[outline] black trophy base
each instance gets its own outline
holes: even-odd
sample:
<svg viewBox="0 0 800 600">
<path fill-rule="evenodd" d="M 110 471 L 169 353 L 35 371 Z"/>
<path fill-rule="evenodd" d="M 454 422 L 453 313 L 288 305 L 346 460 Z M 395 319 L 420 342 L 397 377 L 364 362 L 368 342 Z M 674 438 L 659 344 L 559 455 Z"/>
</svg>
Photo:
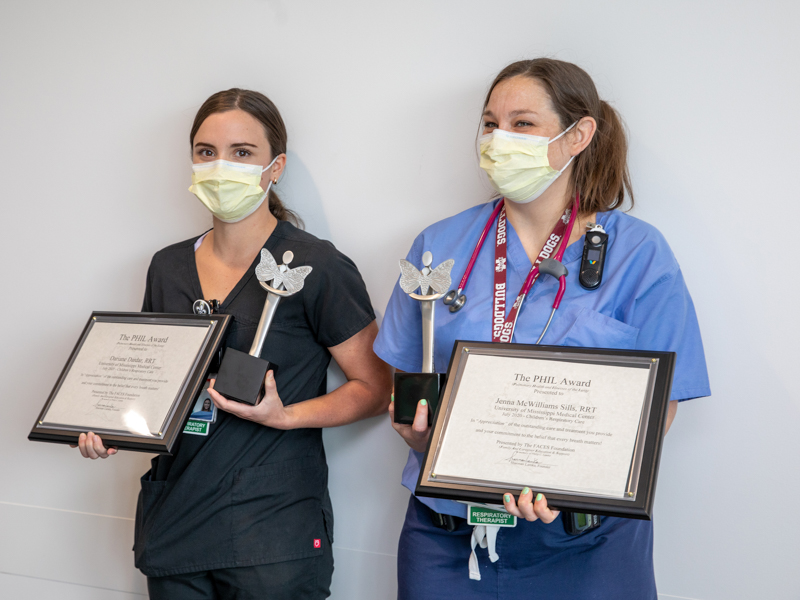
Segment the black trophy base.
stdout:
<svg viewBox="0 0 800 600">
<path fill-rule="evenodd" d="M 228 347 L 225 352 L 215 382 L 214 389 L 224 397 L 228 399 L 255 406 L 259 401 L 264 392 L 264 383 L 266 374 L 269 369 L 275 367 L 268 361 Z"/>
<path fill-rule="evenodd" d="M 446 375 L 438 373 L 394 373 L 394 422 L 401 424 L 412 424 L 418 403 L 422 398 L 428 401 L 428 421 L 431 425 L 438 405 L 440 394 L 445 385 Z"/>
</svg>

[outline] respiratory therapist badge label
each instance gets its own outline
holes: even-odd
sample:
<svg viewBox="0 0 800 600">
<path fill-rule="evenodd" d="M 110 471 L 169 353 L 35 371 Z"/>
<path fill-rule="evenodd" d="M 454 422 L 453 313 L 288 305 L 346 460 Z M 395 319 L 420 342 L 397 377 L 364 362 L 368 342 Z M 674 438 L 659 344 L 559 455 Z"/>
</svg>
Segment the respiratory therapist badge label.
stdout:
<svg viewBox="0 0 800 600">
<path fill-rule="evenodd" d="M 196 421 L 190 419 L 187 423 L 182 433 L 189 434 L 207 436 L 209 431 L 210 423 L 206 421 Z"/>
<path fill-rule="evenodd" d="M 504 527 L 515 527 L 517 523 L 517 518 L 503 510 L 497 510 L 478 505 L 468 504 L 468 524 L 471 526 L 482 525 L 486 525 Z"/>
</svg>

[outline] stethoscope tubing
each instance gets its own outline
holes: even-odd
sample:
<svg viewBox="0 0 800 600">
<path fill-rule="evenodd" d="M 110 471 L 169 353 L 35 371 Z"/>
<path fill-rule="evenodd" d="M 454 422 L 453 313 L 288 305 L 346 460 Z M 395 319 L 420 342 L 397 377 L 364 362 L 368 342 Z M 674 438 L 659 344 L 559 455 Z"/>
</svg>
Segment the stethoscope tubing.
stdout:
<svg viewBox="0 0 800 600">
<path fill-rule="evenodd" d="M 443 301 L 452 313 L 458 312 L 466 302 L 466 297 L 463 292 L 470 277 L 475 263 L 487 236 L 504 205 L 504 197 L 498 203 L 486 224 L 471 256 L 457 289 L 449 292 L 444 296 Z M 571 216 L 563 239 L 553 259 L 560 263 L 569 241 L 577 214 L 580 201 L 577 192 Z M 550 316 L 536 343 L 540 343 L 547 331 L 565 293 L 566 287 L 566 275 L 560 275 L 559 280 L 559 288 L 556 294 Z M 531 269 L 526 279 L 520 294 L 524 298 L 530 290 L 539 272 L 538 265 Z"/>
<path fill-rule="evenodd" d="M 487 236 L 499 214 L 504 206 L 504 199 L 501 199 L 493 211 L 483 230 L 469 261 L 458 287 L 458 294 L 465 288 L 472 271 L 475 263 Z"/>
<path fill-rule="evenodd" d="M 485 226 L 473 252 L 459 284 L 457 290 L 452 290 L 446 294 L 443 300 L 444 304 L 449 305 L 449 310 L 454 313 L 460 310 L 466 302 L 466 297 L 463 293 L 473 269 L 475 263 L 487 236 L 504 205 L 504 197 L 497 204 Z"/>
</svg>

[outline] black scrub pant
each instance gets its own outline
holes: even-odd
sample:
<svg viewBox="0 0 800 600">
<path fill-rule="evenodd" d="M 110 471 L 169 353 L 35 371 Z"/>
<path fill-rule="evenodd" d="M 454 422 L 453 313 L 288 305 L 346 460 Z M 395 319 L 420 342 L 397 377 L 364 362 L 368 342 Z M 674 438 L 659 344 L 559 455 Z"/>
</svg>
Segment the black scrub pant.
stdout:
<svg viewBox="0 0 800 600">
<path fill-rule="evenodd" d="M 317 557 L 294 560 L 258 566 L 223 569 L 163 577 L 148 577 L 148 591 L 150 600 L 322 600 L 329 597 L 333 561 L 331 547 L 326 542 L 324 554 Z"/>
</svg>

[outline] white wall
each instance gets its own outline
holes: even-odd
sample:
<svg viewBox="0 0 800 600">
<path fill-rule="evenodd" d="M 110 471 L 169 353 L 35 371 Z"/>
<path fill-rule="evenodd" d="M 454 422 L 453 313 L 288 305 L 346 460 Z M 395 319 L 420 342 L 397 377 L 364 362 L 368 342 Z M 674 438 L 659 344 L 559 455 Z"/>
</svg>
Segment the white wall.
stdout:
<svg viewBox="0 0 800 600">
<path fill-rule="evenodd" d="M 278 104 L 289 127 L 290 165 L 280 189 L 316 235 L 330 239 L 359 265 L 381 314 L 397 275 L 397 262 L 422 227 L 489 197 L 474 159 L 474 139 L 483 95 L 493 75 L 509 61 L 547 54 L 582 64 L 626 119 L 631 131 L 631 163 L 638 203 L 634 213 L 661 228 L 681 262 L 700 317 L 714 397 L 683 404 L 666 443 L 659 484 L 656 525 L 656 571 L 663 599 L 798 598 L 797 560 L 800 523 L 796 517 L 799 401 L 794 371 L 798 356 L 796 224 L 800 219 L 796 188 L 800 46 L 795 35 L 800 11 L 796 2 L 586 0 L 450 2 L 154 1 L 3 2 L 0 8 L 1 299 L 5 315 L 0 358 L 3 387 L 0 441 L 0 597 L 135 598 L 145 593 L 144 578 L 133 569 L 132 524 L 138 479 L 149 457 L 128 452 L 105 462 L 85 461 L 67 447 L 27 442 L 27 434 L 90 310 L 138 310 L 147 263 L 154 250 L 202 231 L 211 220 L 189 193 L 188 131 L 195 111 L 210 93 L 236 85 L 263 91 Z M 374 600 L 394 597 L 394 555 L 407 495 L 398 483 L 405 448 L 383 418 L 326 432 L 337 521 L 334 599 Z"/>
</svg>

